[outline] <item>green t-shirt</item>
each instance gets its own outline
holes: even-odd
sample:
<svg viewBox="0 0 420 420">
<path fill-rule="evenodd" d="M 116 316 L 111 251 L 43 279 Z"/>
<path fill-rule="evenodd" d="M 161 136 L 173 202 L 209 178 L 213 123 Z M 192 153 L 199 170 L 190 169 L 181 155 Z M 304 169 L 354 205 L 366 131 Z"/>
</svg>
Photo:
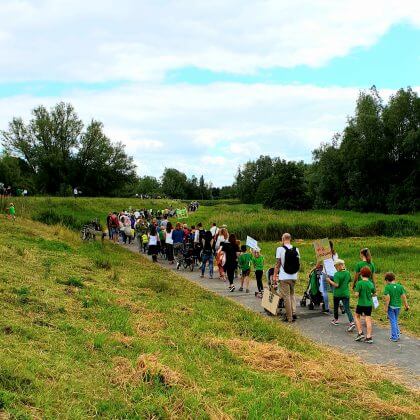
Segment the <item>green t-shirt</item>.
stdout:
<svg viewBox="0 0 420 420">
<path fill-rule="evenodd" d="M 252 260 L 254 267 L 256 271 L 259 270 L 263 270 L 264 268 L 264 258 L 261 254 L 259 257 L 256 257 L 252 256 Z"/>
<path fill-rule="evenodd" d="M 402 295 L 406 293 L 405 289 L 404 288 L 401 284 L 397 283 L 390 283 L 385 286 L 384 291 L 384 295 L 389 295 L 390 299 L 389 306 L 395 308 L 401 308 L 402 303 L 401 298 Z"/>
<path fill-rule="evenodd" d="M 335 287 L 333 293 L 334 297 L 345 297 L 350 298 L 349 285 L 351 282 L 351 276 L 349 271 L 347 270 L 342 270 L 342 271 L 335 272 L 333 281 L 339 285 L 338 287 Z"/>
<path fill-rule="evenodd" d="M 239 268 L 242 270 L 248 270 L 250 269 L 252 256 L 247 251 L 246 253 L 242 253 L 239 257 L 238 262 Z"/>
<path fill-rule="evenodd" d="M 14 206 L 10 206 L 9 209 L 9 214 L 11 215 L 15 215 L 15 208 Z"/>
<path fill-rule="evenodd" d="M 358 281 L 355 288 L 355 291 L 359 293 L 358 304 L 358 306 L 373 306 L 372 296 L 375 292 L 375 288 L 372 282 L 368 280 L 367 281 L 362 279 L 363 280 Z"/>
<path fill-rule="evenodd" d="M 358 273 L 360 273 L 361 269 L 366 266 L 369 267 L 372 273 L 372 275 L 376 272 L 376 268 L 373 262 L 368 263 L 367 261 L 360 261 L 356 264 L 355 268 L 355 272 Z M 368 279 L 372 282 L 373 282 L 373 279 L 371 278 Z M 359 280 L 361 280 L 362 279 L 360 275 L 359 276 Z"/>
</svg>

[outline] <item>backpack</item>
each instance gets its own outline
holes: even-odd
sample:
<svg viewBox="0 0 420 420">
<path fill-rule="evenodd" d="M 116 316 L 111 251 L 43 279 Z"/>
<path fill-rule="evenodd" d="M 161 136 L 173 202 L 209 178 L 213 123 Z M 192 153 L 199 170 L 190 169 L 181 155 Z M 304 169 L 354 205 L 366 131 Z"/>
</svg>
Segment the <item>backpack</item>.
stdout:
<svg viewBox="0 0 420 420">
<path fill-rule="evenodd" d="M 283 264 L 283 269 L 285 273 L 290 274 L 290 275 L 295 274 L 299 271 L 300 267 L 300 259 L 296 247 L 288 248 L 285 246 L 282 247 L 285 249 L 285 256 Z"/>
</svg>

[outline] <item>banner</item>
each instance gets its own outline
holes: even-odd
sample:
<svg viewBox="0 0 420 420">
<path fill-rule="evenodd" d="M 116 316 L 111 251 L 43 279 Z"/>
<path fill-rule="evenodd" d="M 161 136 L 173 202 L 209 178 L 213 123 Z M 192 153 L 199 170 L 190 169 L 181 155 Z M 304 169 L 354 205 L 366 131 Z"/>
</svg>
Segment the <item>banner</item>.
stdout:
<svg viewBox="0 0 420 420">
<path fill-rule="evenodd" d="M 324 238 L 324 239 L 317 240 L 313 243 L 317 260 L 318 262 L 323 261 L 327 259 L 332 259 L 332 254 L 331 249 L 328 238 Z"/>
<path fill-rule="evenodd" d="M 184 219 L 189 217 L 188 214 L 188 212 L 186 208 L 182 209 L 177 209 L 176 211 L 176 215 L 178 219 Z"/>
<path fill-rule="evenodd" d="M 250 248 L 255 250 L 259 250 L 258 243 L 256 240 L 249 236 L 247 236 L 246 241 L 246 246 L 250 247 Z"/>
</svg>

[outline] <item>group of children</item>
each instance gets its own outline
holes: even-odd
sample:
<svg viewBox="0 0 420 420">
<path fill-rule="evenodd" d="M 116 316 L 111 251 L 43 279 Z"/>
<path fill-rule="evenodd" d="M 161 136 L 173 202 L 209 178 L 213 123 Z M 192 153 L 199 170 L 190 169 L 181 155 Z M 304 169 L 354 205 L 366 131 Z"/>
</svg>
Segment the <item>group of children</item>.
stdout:
<svg viewBox="0 0 420 420">
<path fill-rule="evenodd" d="M 327 276 L 327 281 L 333 288 L 334 316 L 332 324 L 339 325 L 339 306 L 342 304 L 344 312 L 346 313 L 349 321 L 348 331 L 350 332 L 357 328 L 357 332 L 356 341 L 363 341 L 369 344 L 373 343 L 372 332 L 372 311 L 374 306 L 378 305 L 376 287 L 373 277 L 373 263 L 362 259 L 356 266 L 356 277 L 353 284 L 353 288 L 357 301 L 354 319 L 350 307 L 350 294 L 351 276 L 349 271 L 345 267 L 344 261 L 340 259 L 336 259 L 334 263 L 336 270 L 337 270 L 332 279 Z M 398 324 L 398 317 L 403 303 L 406 310 L 409 309 L 406 293 L 404 287 L 396 281 L 396 276 L 391 272 L 387 272 L 385 276 L 386 285 L 383 292 L 385 303 L 385 311 L 390 322 L 390 340 L 395 342 L 399 340 L 400 336 L 400 332 Z M 363 331 L 362 324 L 362 316 L 365 316 L 366 330 L 366 335 Z M 365 248 L 361 253 L 362 258 L 366 253 Z"/>
<path fill-rule="evenodd" d="M 262 297 L 263 292 L 264 288 L 263 285 L 262 280 L 264 269 L 264 258 L 258 249 L 252 251 L 252 253 L 247 252 L 247 246 L 242 244 L 241 248 L 241 252 L 238 258 L 238 267 L 241 272 L 241 285 L 238 291 L 244 291 L 244 284 L 246 293 L 249 293 L 250 276 L 251 272 L 251 266 L 253 266 L 255 271 L 255 275 L 257 283 L 258 292 L 254 292 L 257 297 Z"/>
</svg>

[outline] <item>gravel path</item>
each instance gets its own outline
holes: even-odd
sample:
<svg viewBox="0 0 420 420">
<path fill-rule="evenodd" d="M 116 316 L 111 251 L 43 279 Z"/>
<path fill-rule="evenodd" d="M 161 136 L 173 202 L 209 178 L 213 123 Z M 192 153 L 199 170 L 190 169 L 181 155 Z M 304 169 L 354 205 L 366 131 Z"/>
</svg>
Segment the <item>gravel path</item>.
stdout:
<svg viewBox="0 0 420 420">
<path fill-rule="evenodd" d="M 403 335 L 398 343 L 390 342 L 388 329 L 374 324 L 374 344 L 367 344 L 354 341 L 355 334 L 346 332 L 347 319 L 346 315 L 340 315 L 341 324 L 337 326 L 330 324 L 332 317 L 321 314 L 319 310 L 310 310 L 306 307 L 301 308 L 298 303 L 297 308 L 298 321 L 290 325 L 296 328 L 304 335 L 318 343 L 334 347 L 346 353 L 353 353 L 368 363 L 395 367 L 402 372 L 406 382 L 420 389 L 420 340 L 411 336 Z M 216 270 L 214 279 L 209 279 L 207 274 L 202 280 L 198 269 L 193 272 L 182 269 L 178 270 L 172 265 L 163 260 L 159 260 L 159 264 L 169 270 L 173 270 L 188 280 L 216 294 L 232 300 L 264 316 L 268 316 L 261 306 L 261 300 L 254 296 L 255 284 L 251 284 L 251 293 L 238 292 L 238 280 L 234 280 L 237 287 L 236 291 L 232 293 L 227 290 L 227 283 L 218 279 Z M 136 254 L 139 254 L 136 245 L 123 246 Z"/>
</svg>

